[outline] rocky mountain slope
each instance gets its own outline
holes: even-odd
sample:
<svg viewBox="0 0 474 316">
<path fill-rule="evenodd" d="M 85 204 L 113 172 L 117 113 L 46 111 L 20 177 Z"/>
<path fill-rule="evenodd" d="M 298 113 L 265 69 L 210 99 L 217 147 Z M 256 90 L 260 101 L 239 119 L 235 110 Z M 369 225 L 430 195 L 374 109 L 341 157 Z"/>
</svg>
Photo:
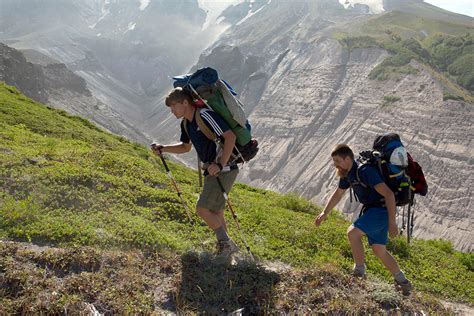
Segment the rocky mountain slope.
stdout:
<svg viewBox="0 0 474 316">
<path fill-rule="evenodd" d="M 0 43 L 0 80 L 15 86 L 26 95 L 35 100 L 66 111 L 69 113 L 83 116 L 92 119 L 100 125 L 115 133 L 120 134 L 137 141 L 143 141 L 147 137 L 141 132 L 132 126 L 118 113 L 108 105 L 102 102 L 92 95 L 85 80 L 71 71 L 63 64 L 33 50 L 28 50 L 27 55 L 30 62 L 25 58 L 24 53 Z"/>
<path fill-rule="evenodd" d="M 200 53 L 219 33 L 219 29 L 213 28 L 202 30 L 206 19 L 206 12 L 201 9 L 197 0 L 173 1 L 118 1 L 96 0 L 64 1 L 0 0 L 0 41 L 16 49 L 23 50 L 33 49 L 64 64 L 78 75 L 85 79 L 91 94 L 103 104 L 109 105 L 112 110 L 124 118 L 128 126 L 139 126 L 153 104 L 153 99 L 168 89 L 168 79 L 170 75 L 181 72 L 192 64 Z M 105 125 L 107 129 L 114 130 L 119 126 Z M 126 127 L 122 126 L 121 134 L 127 134 Z M 147 138 L 142 136 L 141 141 L 148 142 Z M 99 124 L 106 123 L 98 119 Z"/>
<path fill-rule="evenodd" d="M 440 31 L 454 35 L 472 31 L 472 18 L 451 14 L 418 1 L 384 2 L 388 12 L 392 8 L 398 10 L 394 17 L 390 11 L 378 18 L 356 8 L 345 9 L 336 1 L 301 1 L 290 4 L 284 1 L 264 1 L 258 13 L 251 16 L 243 23 L 233 26 L 211 47 L 203 53 L 194 69 L 204 66 L 213 66 L 240 92 L 253 125 L 253 131 L 262 146 L 257 158 L 241 171 L 241 179 L 250 184 L 282 192 L 296 192 L 323 204 L 338 183 L 328 155 L 334 145 L 342 142 L 350 144 L 356 152 L 369 148 L 377 134 L 390 131 L 398 132 L 408 149 L 424 168 L 430 187 L 429 196 L 417 198 L 414 235 L 423 238 L 448 238 L 460 249 L 471 252 L 474 248 L 474 233 L 471 228 L 474 222 L 472 186 L 474 123 L 472 101 L 445 100 L 443 96 L 453 85 L 426 63 L 413 59 L 407 66 L 409 71 L 382 81 L 369 79 L 370 72 L 392 54 L 380 45 L 353 45 L 348 47 L 340 38 L 356 31 L 370 29 L 385 36 L 391 32 L 421 39 Z M 155 121 L 162 121 L 155 135 L 162 138 L 173 137 L 175 120 L 162 113 Z M 349 213 L 354 212 L 356 205 L 350 205 L 348 200 L 338 207 Z M 414 9 L 418 16 L 400 12 Z"/>
</svg>

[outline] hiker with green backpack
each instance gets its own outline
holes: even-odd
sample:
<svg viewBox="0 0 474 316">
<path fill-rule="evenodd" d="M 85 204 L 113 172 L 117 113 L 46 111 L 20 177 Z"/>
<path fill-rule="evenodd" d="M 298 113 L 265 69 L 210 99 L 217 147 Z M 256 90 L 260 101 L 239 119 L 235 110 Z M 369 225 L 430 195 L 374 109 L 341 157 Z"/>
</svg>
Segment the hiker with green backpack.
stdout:
<svg viewBox="0 0 474 316">
<path fill-rule="evenodd" d="M 152 144 L 152 148 L 156 154 L 169 153 L 179 154 L 189 152 L 193 145 L 205 167 L 204 180 L 204 185 L 196 206 L 197 213 L 215 233 L 218 243 L 218 256 L 227 257 L 238 251 L 238 247 L 232 239 L 228 237 L 224 214 L 225 200 L 216 179 L 217 174 L 227 193 L 229 193 L 238 173 L 238 166 L 234 163 L 229 164 L 236 138 L 235 134 L 231 131 L 223 119 L 214 112 L 207 109 L 199 109 L 193 106 L 194 102 L 190 95 L 181 88 L 175 88 L 167 97 L 165 102 L 177 119 L 182 119 L 180 143 L 167 145 Z M 217 135 L 222 139 L 223 146 L 219 156 L 217 156 L 219 149 L 215 142 L 207 138 L 199 128 L 196 122 L 197 116 Z"/>
<path fill-rule="evenodd" d="M 412 285 L 401 270 L 396 260 L 386 249 L 387 237 L 388 232 L 391 238 L 398 235 L 398 228 L 396 222 L 396 198 L 394 193 L 382 177 L 376 165 L 368 163 L 360 164 L 354 158 L 354 154 L 350 147 L 345 144 L 338 144 L 332 152 L 331 156 L 339 178 L 338 188 L 332 194 L 324 209 L 315 219 L 315 225 L 320 226 L 334 207 L 339 203 L 347 190 L 351 190 L 356 198 L 363 206 L 360 217 L 349 227 L 347 233 L 355 263 L 353 270 L 354 276 L 365 277 L 366 270 L 362 238 L 366 234 L 370 246 L 375 254 L 392 274 L 395 280 L 396 287 L 402 290 L 403 295 L 409 295 L 412 289 Z"/>
<path fill-rule="evenodd" d="M 177 119 L 181 119 L 181 130 L 180 143 L 167 145 L 152 144 L 151 148 L 156 154 L 161 155 L 166 152 L 179 154 L 189 152 L 194 145 L 204 172 L 204 185 L 196 206 L 197 213 L 215 233 L 218 244 L 217 256 L 223 258 L 228 258 L 240 249 L 227 234 L 227 227 L 224 215 L 224 211 L 226 200 L 230 205 L 227 195 L 231 190 L 239 171 L 238 164 L 252 159 L 258 151 L 258 143 L 251 138 L 249 126 L 240 103 L 234 96 L 233 92 L 225 82 L 219 79 L 215 70 L 211 68 L 203 68 L 190 75 L 175 77 L 174 88 L 166 98 L 165 103 Z M 235 212 L 231 210 L 240 230 Z M 247 250 L 251 250 L 243 237 Z"/>
</svg>

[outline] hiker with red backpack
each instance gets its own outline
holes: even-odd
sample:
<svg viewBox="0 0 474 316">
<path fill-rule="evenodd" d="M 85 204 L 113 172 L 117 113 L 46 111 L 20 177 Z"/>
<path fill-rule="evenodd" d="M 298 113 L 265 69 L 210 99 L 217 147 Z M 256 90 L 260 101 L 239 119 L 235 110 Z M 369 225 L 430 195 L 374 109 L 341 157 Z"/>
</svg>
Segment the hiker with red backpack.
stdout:
<svg viewBox="0 0 474 316">
<path fill-rule="evenodd" d="M 238 165 L 230 160 L 236 140 L 236 136 L 221 117 L 213 111 L 205 108 L 201 109 L 194 105 L 194 101 L 189 92 L 179 87 L 173 90 L 166 98 L 165 103 L 177 119 L 181 119 L 181 132 L 180 143 L 167 145 L 152 144 L 152 149 L 156 154 L 169 153 L 179 154 L 189 152 L 193 145 L 204 165 L 204 185 L 196 206 L 197 213 L 215 233 L 218 243 L 218 249 L 217 256 L 222 257 L 228 257 L 239 250 L 236 244 L 228 235 L 224 214 L 225 200 L 217 180 L 219 179 L 226 192 L 229 193 L 238 173 Z M 215 142 L 204 135 L 197 123 L 197 119 L 202 120 L 210 130 L 214 132 L 222 143 L 221 149 Z"/>
<path fill-rule="evenodd" d="M 366 270 L 362 238 L 366 234 L 370 246 L 375 254 L 392 274 L 395 280 L 396 287 L 402 290 L 403 295 L 409 295 L 412 289 L 412 285 L 401 270 L 396 260 L 386 249 L 387 233 L 392 237 L 398 236 L 398 228 L 396 222 L 396 204 L 403 199 L 399 193 L 394 194 L 393 190 L 386 182 L 378 167 L 382 168 L 382 161 L 375 159 L 378 163 L 359 163 L 354 158 L 354 154 L 350 147 L 345 144 L 338 144 L 332 152 L 331 156 L 339 178 L 338 187 L 329 199 L 324 209 L 315 219 L 315 225 L 320 226 L 334 207 L 339 203 L 347 190 L 351 188 L 351 197 L 353 192 L 356 198 L 363 206 L 360 217 L 349 227 L 347 232 L 354 260 L 353 275 L 365 278 Z M 410 200 L 410 179 L 408 182 L 398 181 L 396 185 L 400 188 L 399 192 L 408 185 L 408 200 Z M 393 151 L 395 156 L 403 157 L 402 151 Z"/>
</svg>

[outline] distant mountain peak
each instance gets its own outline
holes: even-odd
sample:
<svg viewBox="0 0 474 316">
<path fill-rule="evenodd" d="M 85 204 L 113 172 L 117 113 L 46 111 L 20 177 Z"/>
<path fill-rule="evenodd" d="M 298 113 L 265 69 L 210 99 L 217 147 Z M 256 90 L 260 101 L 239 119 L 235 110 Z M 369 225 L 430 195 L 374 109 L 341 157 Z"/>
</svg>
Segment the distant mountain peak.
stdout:
<svg viewBox="0 0 474 316">
<path fill-rule="evenodd" d="M 203 26 L 203 29 L 214 26 L 219 18 L 222 12 L 229 7 L 233 5 L 238 5 L 246 0 L 225 0 L 221 1 L 209 0 L 198 0 L 199 6 L 201 8 L 206 12 L 206 20 Z"/>
<path fill-rule="evenodd" d="M 369 8 L 369 12 L 367 13 L 373 14 L 377 14 L 381 13 L 385 11 L 384 6 L 383 0 L 339 0 L 339 4 L 340 2 L 344 7 L 344 8 L 348 9 L 357 7 L 359 5 L 364 5 L 368 7 Z"/>
</svg>

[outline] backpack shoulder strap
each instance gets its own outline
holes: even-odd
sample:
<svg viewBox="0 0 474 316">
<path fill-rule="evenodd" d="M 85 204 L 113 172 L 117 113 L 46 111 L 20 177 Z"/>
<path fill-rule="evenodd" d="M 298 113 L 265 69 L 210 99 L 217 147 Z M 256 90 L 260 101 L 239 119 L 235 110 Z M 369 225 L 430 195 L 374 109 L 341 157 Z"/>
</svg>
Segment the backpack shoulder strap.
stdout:
<svg viewBox="0 0 474 316">
<path fill-rule="evenodd" d="M 182 119 L 181 124 L 184 130 L 188 137 L 189 137 L 189 133 L 187 128 L 187 124 L 190 122 L 185 118 L 183 118 L 183 121 Z"/>
<path fill-rule="evenodd" d="M 208 127 L 202 118 L 200 114 L 201 109 L 197 108 L 196 109 L 194 113 L 194 118 L 196 121 L 197 125 L 201 131 L 209 140 L 213 140 L 213 141 L 217 139 L 217 135 Z M 189 120 L 183 117 L 182 124 L 185 131 L 189 138 L 189 134 L 187 126 L 189 124 Z"/>
<path fill-rule="evenodd" d="M 366 188 L 369 186 L 367 185 L 361 180 L 359 171 L 362 166 L 364 166 L 364 164 L 359 165 L 356 169 L 356 173 L 357 185 L 361 185 L 362 187 Z"/>
<path fill-rule="evenodd" d="M 215 132 L 212 131 L 206 124 L 202 118 L 200 114 L 201 109 L 197 108 L 195 112 L 195 119 L 198 126 L 202 133 L 210 140 L 214 141 L 218 138 Z"/>
</svg>

